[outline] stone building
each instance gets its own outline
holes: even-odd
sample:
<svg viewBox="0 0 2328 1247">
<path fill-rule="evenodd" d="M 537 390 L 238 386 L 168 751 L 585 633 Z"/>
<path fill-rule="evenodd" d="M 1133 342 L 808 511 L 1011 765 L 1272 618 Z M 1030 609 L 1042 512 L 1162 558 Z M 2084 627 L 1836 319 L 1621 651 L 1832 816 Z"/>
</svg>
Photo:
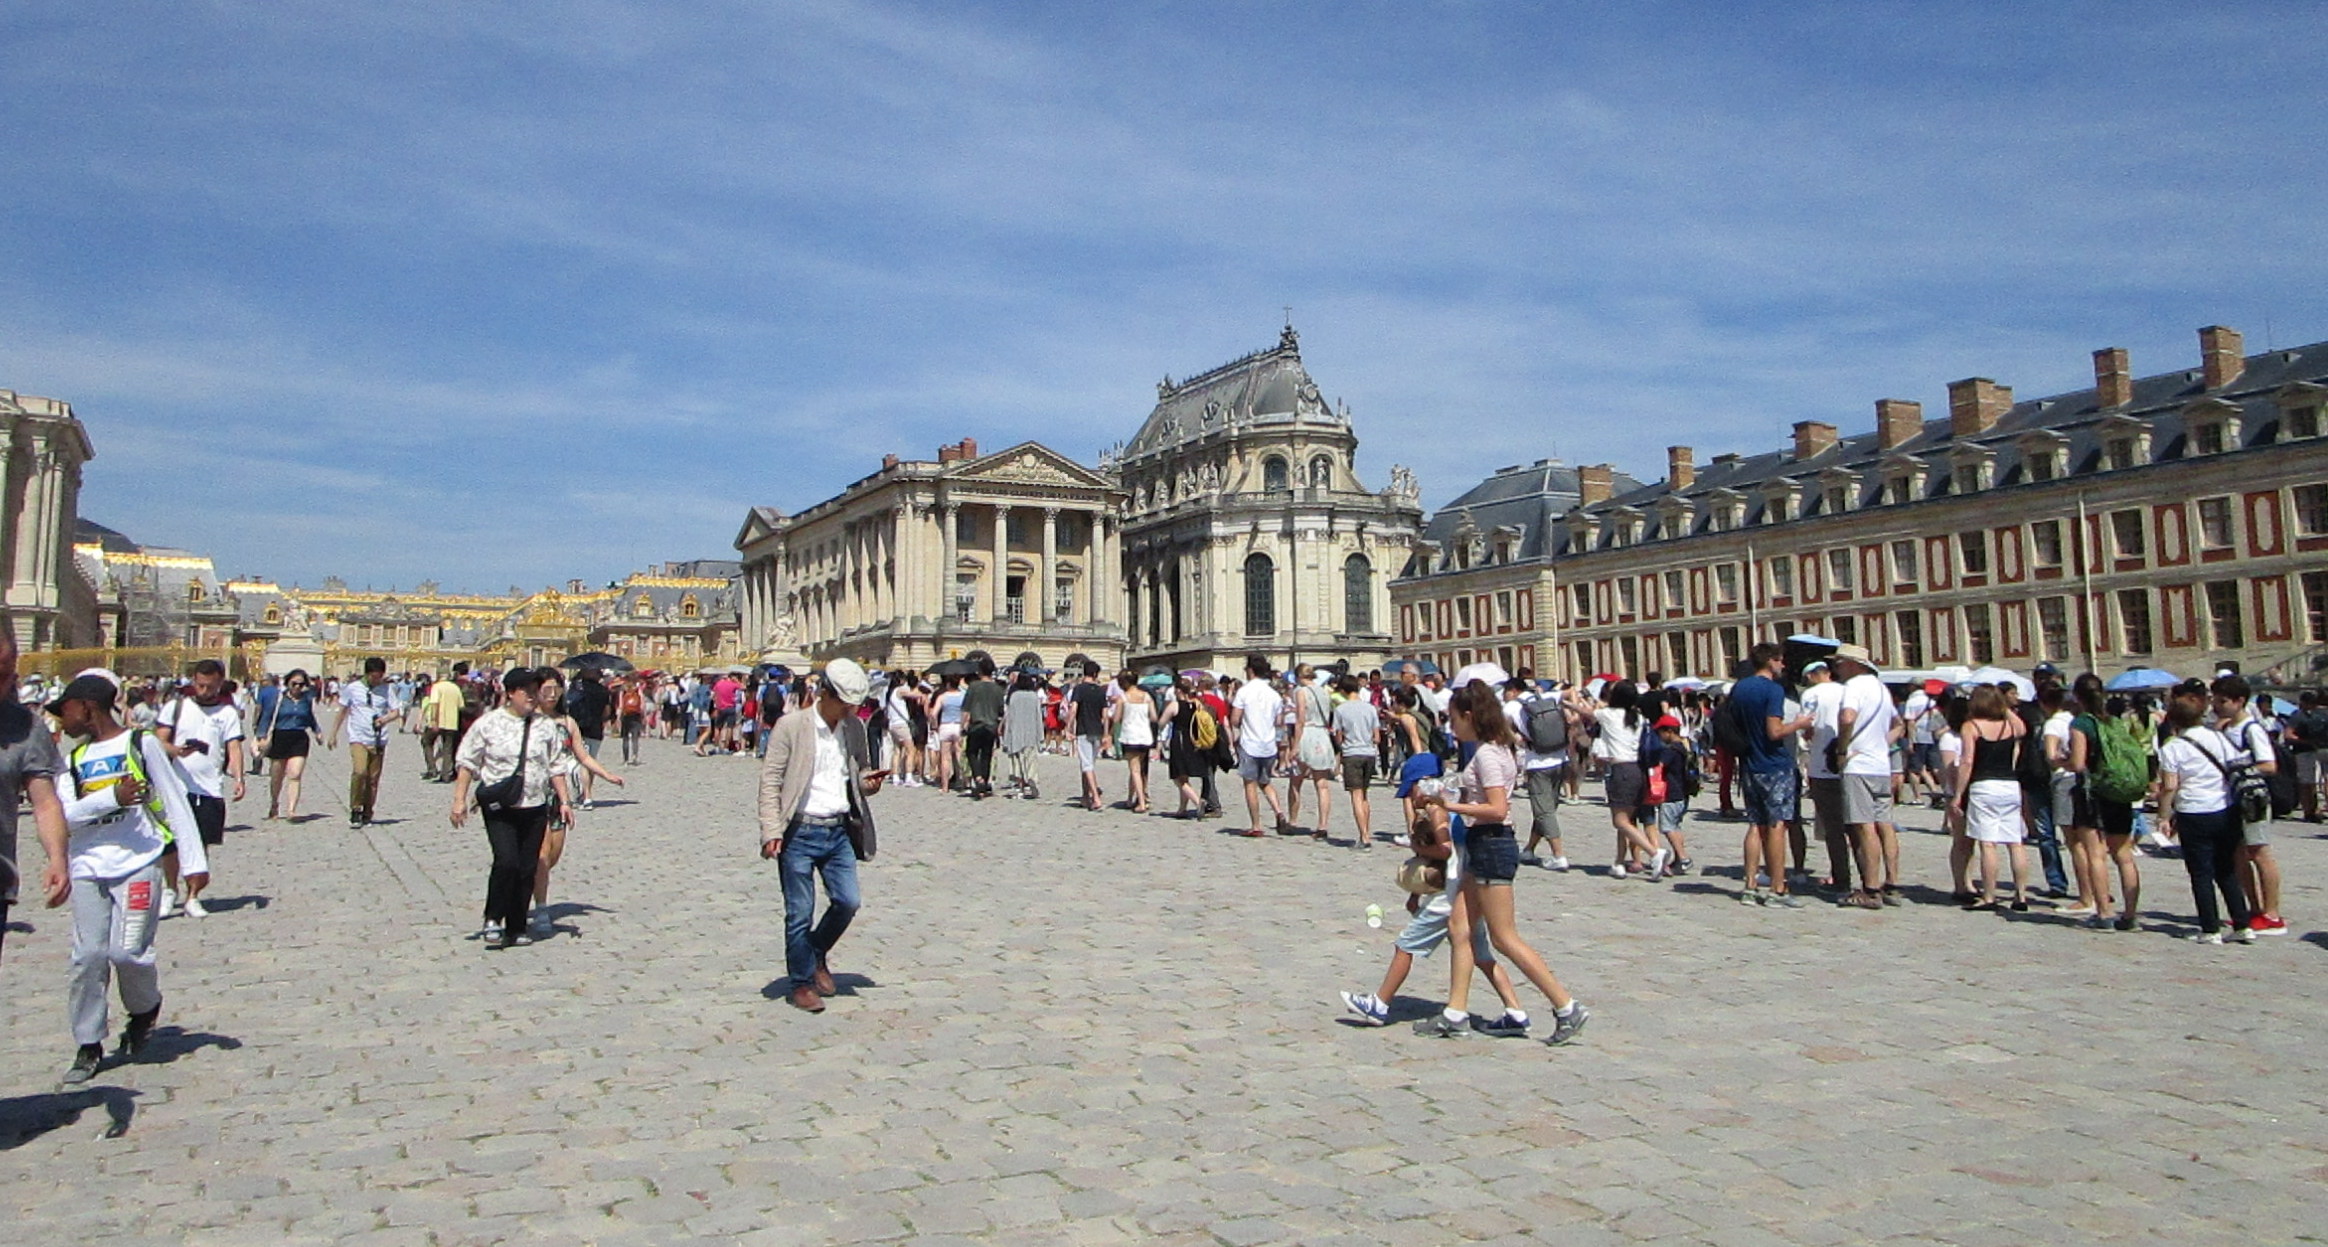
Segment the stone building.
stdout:
<svg viewBox="0 0 2328 1247">
<path fill-rule="evenodd" d="M 2122 349 L 2094 352 L 2094 387 L 2027 401 L 1986 377 L 1951 383 L 1947 417 L 1928 421 L 1915 401 L 1879 400 L 1874 431 L 1844 437 L 1832 423 L 1798 421 L 1789 448 L 1752 455 L 1722 454 L 1701 467 L 1689 447 L 1672 447 L 1664 480 L 1637 488 L 1605 466 L 1578 469 L 1577 504 L 1523 541 L 1515 557 L 1533 571 L 1416 559 L 1396 585 L 1402 642 L 1447 662 L 1508 645 L 1521 665 L 1572 678 L 1602 672 L 1728 675 L 1752 642 L 1804 630 L 1868 646 L 1881 663 L 1906 670 L 1948 664 L 2061 665 L 2109 672 L 2140 663 L 2195 674 L 2226 658 L 2275 679 L 2317 680 L 2328 645 L 2328 343 L 2248 355 L 2237 332 L 2217 326 L 2199 330 L 2199 365 L 2136 378 Z M 1521 575 L 1535 627 L 1482 635 L 1480 605 Z M 1470 630 L 1450 607 L 1472 601 Z"/>
<path fill-rule="evenodd" d="M 96 646 L 99 642 L 95 586 L 82 575 L 73 553 L 82 465 L 94 456 L 86 431 L 66 402 L 0 390 L 0 527 L 0 558 L 5 560 L 6 608 L 12 618 L 20 647 L 28 651 Z"/>
<path fill-rule="evenodd" d="M 742 558 L 739 596 L 745 651 L 817 662 L 844 655 L 873 667 L 922 666 L 981 648 L 1005 662 L 1030 650 L 1053 666 L 1075 651 L 1111 667 L 1123 661 L 1124 637 L 1113 590 L 1119 494 L 1109 479 L 1033 441 L 986 456 L 968 439 L 940 449 L 936 461 L 907 461 L 890 454 L 877 472 L 795 515 L 755 506 L 734 542 Z"/>
<path fill-rule="evenodd" d="M 587 648 L 628 658 L 640 668 L 687 670 L 706 662 L 731 662 L 751 657 L 739 648 L 739 564 L 732 560 L 695 560 L 667 564 L 635 574 L 582 604 L 588 623 Z"/>
<path fill-rule="evenodd" d="M 1388 581 L 1406 561 L 1422 520 L 1413 476 L 1394 467 L 1390 488 L 1370 492 L 1356 474 L 1357 440 L 1346 408 L 1329 407 L 1301 362 L 1296 332 L 1288 325 L 1278 344 L 1183 381 L 1160 383 L 1157 403 L 1135 436 L 1104 463 L 1120 484 L 1125 508 L 1118 592 L 1130 626 L 1130 654 L 1137 664 L 1234 669 L 1247 653 L 1262 652 L 1276 664 L 1344 659 L 1364 670 L 1395 656 Z"/>
</svg>

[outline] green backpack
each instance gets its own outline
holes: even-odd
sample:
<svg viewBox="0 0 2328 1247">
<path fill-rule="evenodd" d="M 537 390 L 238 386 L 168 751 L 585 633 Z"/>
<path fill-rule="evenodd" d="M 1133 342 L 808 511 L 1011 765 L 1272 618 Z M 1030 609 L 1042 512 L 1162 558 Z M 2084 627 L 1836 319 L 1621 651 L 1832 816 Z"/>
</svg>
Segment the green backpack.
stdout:
<svg viewBox="0 0 2328 1247">
<path fill-rule="evenodd" d="M 2124 719 L 2089 716 L 2094 728 L 2093 736 L 2099 756 L 2088 760 L 2088 773 L 2092 794 L 2102 799 L 2125 804 L 2133 804 L 2143 799 L 2149 787 L 2149 769 L 2146 751 Z"/>
</svg>

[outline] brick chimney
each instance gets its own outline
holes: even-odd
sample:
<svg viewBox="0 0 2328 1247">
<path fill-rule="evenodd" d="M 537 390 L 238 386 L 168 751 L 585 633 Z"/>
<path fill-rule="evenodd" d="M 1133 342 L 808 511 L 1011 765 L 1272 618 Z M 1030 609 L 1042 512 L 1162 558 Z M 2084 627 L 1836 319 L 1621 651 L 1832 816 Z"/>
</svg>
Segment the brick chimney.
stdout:
<svg viewBox="0 0 2328 1247">
<path fill-rule="evenodd" d="M 1613 464 L 1582 465 L 1577 469 L 1579 493 L 1579 505 L 1588 507 L 1609 501 L 1613 495 Z"/>
<path fill-rule="evenodd" d="M 2209 326 L 2199 330 L 2205 386 L 2211 390 L 2223 387 L 2237 380 L 2244 370 L 2243 337 L 2238 331 L 2220 326 Z"/>
<path fill-rule="evenodd" d="M 938 462 L 942 464 L 975 459 L 978 455 L 977 444 L 974 439 L 966 438 L 957 444 L 939 447 Z"/>
<path fill-rule="evenodd" d="M 1794 458 L 1799 461 L 1812 459 L 1834 448 L 1837 443 L 1837 429 L 1835 425 L 1814 421 L 1801 421 L 1793 424 L 1794 440 Z"/>
<path fill-rule="evenodd" d="M 1877 430 L 1880 448 L 1884 450 L 1896 449 L 1917 437 L 1923 429 L 1923 417 L 1921 403 L 1909 400 L 1883 399 L 1875 402 Z"/>
<path fill-rule="evenodd" d="M 2132 400 L 2132 382 L 2127 350 L 2120 348 L 2104 348 L 2093 352 L 2093 357 L 2098 407 L 2107 408 L 2128 405 Z"/>
<path fill-rule="evenodd" d="M 883 456 L 882 467 L 885 472 L 894 469 L 900 464 L 900 457 L 894 453 L 888 453 Z"/>
<path fill-rule="evenodd" d="M 1686 489 L 1694 483 L 1695 473 L 1693 448 L 1685 446 L 1668 446 L 1668 488 L 1674 490 Z"/>
<path fill-rule="evenodd" d="M 2013 404 L 2012 390 L 1989 379 L 1976 377 L 1950 383 L 1948 387 L 1952 437 L 1963 438 L 1977 436 L 1992 429 Z"/>
</svg>

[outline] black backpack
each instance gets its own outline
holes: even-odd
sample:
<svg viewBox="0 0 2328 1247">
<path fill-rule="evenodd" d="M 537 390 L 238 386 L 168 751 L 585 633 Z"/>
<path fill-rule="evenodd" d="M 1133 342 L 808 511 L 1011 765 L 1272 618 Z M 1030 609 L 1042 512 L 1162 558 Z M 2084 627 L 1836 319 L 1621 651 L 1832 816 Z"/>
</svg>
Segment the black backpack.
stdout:
<svg viewBox="0 0 2328 1247">
<path fill-rule="evenodd" d="M 1727 698 L 1712 717 L 1709 726 L 1714 744 L 1735 758 L 1744 759 L 1753 749 L 1753 736 L 1746 723 L 1741 705 L 1735 698 Z"/>
<path fill-rule="evenodd" d="M 1560 698 L 1552 695 L 1532 694 L 1521 699 L 1525 733 L 1530 750 L 1540 756 L 1564 752 L 1568 749 L 1569 734 L 1566 710 Z"/>
</svg>

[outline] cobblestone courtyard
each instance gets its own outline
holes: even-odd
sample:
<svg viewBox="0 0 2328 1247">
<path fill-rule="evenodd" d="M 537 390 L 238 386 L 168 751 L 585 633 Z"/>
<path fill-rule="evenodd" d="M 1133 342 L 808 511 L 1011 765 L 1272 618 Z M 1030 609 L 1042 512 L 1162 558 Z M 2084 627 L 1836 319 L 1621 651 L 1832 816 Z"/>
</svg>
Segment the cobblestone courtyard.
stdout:
<svg viewBox="0 0 2328 1247">
<path fill-rule="evenodd" d="M 1589 872 L 1522 874 L 1520 925 L 1596 1015 L 1577 1045 L 1423 1037 L 1342 1023 L 1335 990 L 1375 984 L 1397 922 L 1396 849 L 1357 854 L 1337 807 L 1337 847 L 1220 835 L 1224 825 L 1071 810 L 1072 766 L 1044 759 L 1045 800 L 975 804 L 916 789 L 883 795 L 883 854 L 864 874 L 869 906 L 834 960 L 845 993 L 817 1018 L 783 1004 L 777 878 L 752 850 L 752 766 L 654 743 L 630 790 L 584 818 L 553 892 L 559 939 L 493 954 L 472 938 L 486 868 L 482 833 L 446 825 L 447 789 L 419 783 L 413 741 L 397 739 L 379 827 L 351 833 L 339 805 L 345 756 L 318 755 L 307 824 L 236 831 L 221 857 L 213 918 L 169 920 L 160 937 L 166 1005 L 156 1057 L 64 1094 L 63 915 L 20 908 L 1 971 L 0 1170 L 11 1243 L 935 1242 L 1434 1243 L 1534 1239 L 1564 1243 L 2260 1243 L 2304 1240 L 2328 1224 L 2327 936 L 2317 934 L 2328 849 L 2304 827 L 2280 829 L 2294 937 L 2213 949 L 2172 940 L 2190 900 L 2179 862 L 2147 861 L 2144 933 L 2089 933 L 2042 913 L 2011 921 L 1946 907 L 1943 840 L 1911 833 L 1907 868 L 1925 903 L 1879 913 L 1735 905 L 1738 825 L 1693 819 L 1701 875 L 1654 887 Z M 1601 808 L 1565 808 L 1570 855 L 1598 867 L 1611 840 Z M 1439 959 L 1411 978 L 1401 1017 L 1421 1016 L 1446 989 Z M 1370 901 L 1392 913 L 1381 932 L 1363 925 Z"/>
</svg>

